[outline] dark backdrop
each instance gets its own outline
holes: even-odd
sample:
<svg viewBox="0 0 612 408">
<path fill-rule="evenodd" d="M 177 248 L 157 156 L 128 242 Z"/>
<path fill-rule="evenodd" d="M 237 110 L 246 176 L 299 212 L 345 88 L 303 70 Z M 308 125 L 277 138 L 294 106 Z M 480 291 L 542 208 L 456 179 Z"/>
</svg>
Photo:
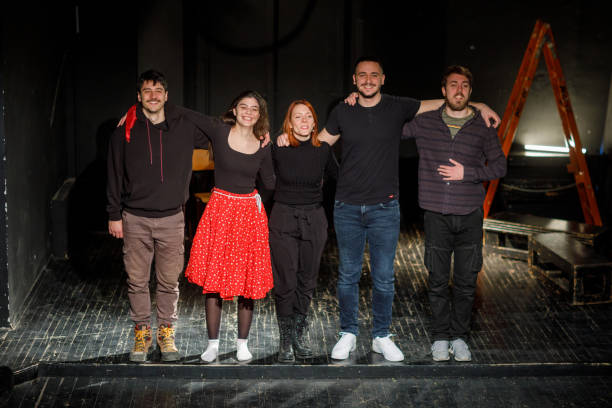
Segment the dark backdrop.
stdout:
<svg viewBox="0 0 612 408">
<path fill-rule="evenodd" d="M 426 4 L 380 0 L 374 3 L 357 0 L 237 0 L 230 2 L 187 0 L 176 2 L 158 0 L 129 2 L 118 1 L 41 4 L 3 4 L 0 8 L 2 70 L 0 74 L 2 120 L 0 124 L 0 152 L 5 152 L 0 170 L 6 204 L 3 224 L 7 228 L 0 241 L 0 300 L 0 325 L 16 325 L 26 297 L 50 258 L 52 237 L 50 205 L 53 195 L 67 179 L 76 178 L 71 196 L 69 219 L 81 228 L 80 234 L 105 231 L 104 194 L 105 144 L 114 122 L 135 100 L 134 83 L 139 72 L 153 66 L 169 74 L 170 100 L 215 116 L 222 112 L 237 93 L 246 88 L 256 89 L 268 98 L 273 126 L 277 131 L 288 103 L 295 98 L 307 98 L 313 103 L 323 124 L 331 108 L 351 90 L 353 61 L 361 54 L 378 54 L 384 61 L 387 78 L 384 92 L 423 99 L 440 97 L 439 77 L 446 64 L 457 63 L 469 66 L 475 74 L 474 96 L 502 114 L 536 18 L 551 22 L 584 145 L 595 168 L 594 177 L 603 215 L 609 220 L 611 172 L 608 157 L 598 155 L 612 144 L 609 97 L 612 66 L 612 29 L 595 1 L 518 1 L 500 4 L 478 0 L 470 2 L 444 1 Z M 517 134 L 516 144 L 530 143 L 560 145 L 563 139 L 544 65 L 538 71 Z M 418 212 L 415 199 L 415 150 L 410 143 L 402 144 L 402 201 L 412 214 Z M 536 179 L 541 162 L 512 160 L 510 179 L 521 185 Z M 567 176 L 562 162 L 545 172 L 554 182 L 565 183 Z M 574 211 L 560 216 L 580 218 Z"/>
</svg>

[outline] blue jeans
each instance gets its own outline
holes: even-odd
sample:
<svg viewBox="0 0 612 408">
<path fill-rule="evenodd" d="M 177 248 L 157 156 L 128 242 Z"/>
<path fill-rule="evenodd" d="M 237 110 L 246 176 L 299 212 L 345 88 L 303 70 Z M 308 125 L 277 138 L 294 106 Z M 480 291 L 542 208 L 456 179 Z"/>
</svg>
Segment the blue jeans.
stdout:
<svg viewBox="0 0 612 408">
<path fill-rule="evenodd" d="M 352 205 L 337 201 L 334 205 L 334 224 L 338 242 L 339 256 L 338 295 L 340 310 L 341 331 L 358 335 L 359 283 L 361 276 L 364 249 L 366 241 L 369 245 L 371 277 L 373 282 L 372 305 L 373 326 L 372 337 L 383 337 L 389 334 L 394 294 L 394 274 L 393 265 L 399 235 L 400 219 L 399 201 L 396 199 L 388 202 L 371 205 Z"/>
</svg>

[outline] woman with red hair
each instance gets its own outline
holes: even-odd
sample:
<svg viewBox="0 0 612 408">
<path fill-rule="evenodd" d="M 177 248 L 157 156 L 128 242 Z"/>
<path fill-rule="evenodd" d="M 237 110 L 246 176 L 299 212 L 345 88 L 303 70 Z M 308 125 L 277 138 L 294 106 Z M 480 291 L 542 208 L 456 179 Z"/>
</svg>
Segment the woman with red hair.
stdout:
<svg viewBox="0 0 612 408">
<path fill-rule="evenodd" d="M 323 197 L 322 190 L 324 175 L 334 175 L 337 167 L 329 144 L 318 140 L 318 121 L 312 105 L 307 100 L 296 100 L 289 105 L 283 124 L 283 133 L 288 135 L 290 147 L 273 147 L 273 156 L 276 176 L 275 201 L 269 223 L 269 239 L 274 280 L 274 290 L 277 318 L 280 332 L 278 362 L 293 362 L 296 358 L 309 358 L 313 356 L 312 350 L 306 339 L 308 323 L 307 317 L 316 283 L 321 257 L 327 237 L 327 219 L 322 205 Z"/>
</svg>

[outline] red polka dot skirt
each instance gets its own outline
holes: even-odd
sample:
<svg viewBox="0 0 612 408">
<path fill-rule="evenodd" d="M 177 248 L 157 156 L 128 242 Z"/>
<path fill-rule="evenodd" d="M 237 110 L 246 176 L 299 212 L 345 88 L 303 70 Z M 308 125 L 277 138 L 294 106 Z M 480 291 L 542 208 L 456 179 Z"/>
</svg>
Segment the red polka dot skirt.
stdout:
<svg viewBox="0 0 612 408">
<path fill-rule="evenodd" d="M 201 218 L 193 241 L 188 264 L 185 273 L 189 281 L 201 286 L 204 293 L 219 293 L 222 298 L 227 300 L 237 296 L 254 299 L 264 298 L 273 285 L 268 234 L 267 217 L 256 190 L 249 194 L 236 194 L 215 188 Z"/>
</svg>

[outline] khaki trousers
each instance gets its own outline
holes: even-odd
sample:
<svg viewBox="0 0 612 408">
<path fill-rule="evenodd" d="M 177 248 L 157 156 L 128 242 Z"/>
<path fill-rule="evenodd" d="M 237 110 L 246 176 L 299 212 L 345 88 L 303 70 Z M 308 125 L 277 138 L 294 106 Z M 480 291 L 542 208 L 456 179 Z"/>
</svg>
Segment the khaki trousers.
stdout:
<svg viewBox="0 0 612 408">
<path fill-rule="evenodd" d="M 130 316 L 135 324 L 151 324 L 151 304 L 149 286 L 152 261 L 155 263 L 157 318 L 157 325 L 164 324 L 170 324 L 177 320 L 177 306 L 179 294 L 178 279 L 184 265 L 184 213 L 180 212 L 171 216 L 159 218 L 140 217 L 124 211 L 122 216 L 124 239 L 123 251 L 125 268 L 128 276 L 128 295 L 130 303 Z"/>
</svg>

